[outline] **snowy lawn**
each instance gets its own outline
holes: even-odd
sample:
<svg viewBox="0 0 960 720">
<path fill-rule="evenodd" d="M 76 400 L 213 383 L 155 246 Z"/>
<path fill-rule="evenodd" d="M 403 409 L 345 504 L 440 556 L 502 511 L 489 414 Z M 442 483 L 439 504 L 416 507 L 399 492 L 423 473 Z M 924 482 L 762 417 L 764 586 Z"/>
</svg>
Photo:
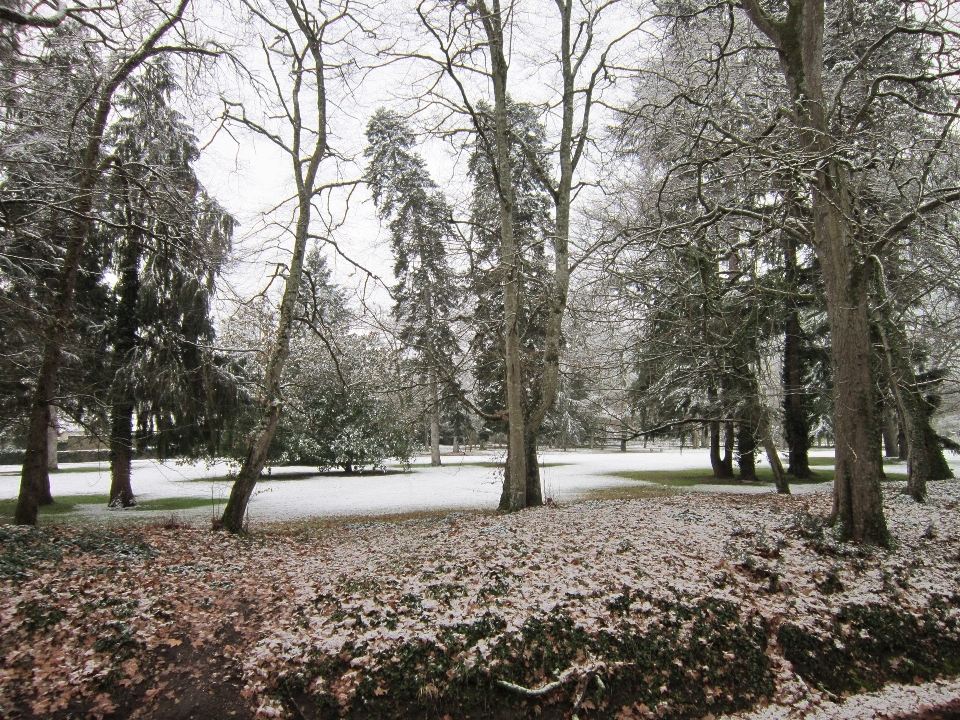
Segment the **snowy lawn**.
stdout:
<svg viewBox="0 0 960 720">
<path fill-rule="evenodd" d="M 251 524 L 343 516 L 368 516 L 465 510 L 496 510 L 502 486 L 502 470 L 491 466 L 504 458 L 502 450 L 468 456 L 444 455 L 442 468 L 431 468 L 423 457 L 407 473 L 396 467 L 396 473 L 379 476 L 345 476 L 339 473 L 319 474 L 315 467 L 276 467 L 260 480 L 249 505 Z M 108 463 L 66 464 L 50 476 L 53 496 L 66 499 L 76 512 L 56 515 L 59 520 L 111 521 L 152 510 L 152 515 L 177 512 L 181 519 L 204 525 L 222 507 L 231 490 L 229 475 L 237 469 L 226 464 L 184 464 L 143 460 L 134 462 L 132 486 L 139 502 L 147 504 L 138 512 L 112 511 L 105 507 L 110 484 Z M 544 495 L 560 502 L 594 498 L 633 497 L 639 483 L 614 476 L 617 472 L 682 470 L 709 468 L 708 450 L 679 450 L 674 448 L 659 452 L 578 451 L 541 453 Z M 15 499 L 19 488 L 19 466 L 0 466 L 0 503 Z M 703 483 L 690 489 L 709 492 L 768 493 L 774 491 L 771 484 L 734 486 Z M 169 503 L 157 505 L 174 498 L 192 498 L 197 506 L 192 510 Z M 793 492 L 804 493 L 819 489 L 815 484 L 796 485 Z M 821 450 L 813 455 L 829 462 L 832 450 Z M 888 466 L 889 473 L 906 472 L 903 464 Z M 960 462 L 952 455 L 956 472 L 960 475 Z"/>
<path fill-rule="evenodd" d="M 36 531 L 0 525 L 0 715 L 113 714 L 118 717 L 356 717 L 560 717 L 679 718 L 752 711 L 758 717 L 893 717 L 957 697 L 960 670 L 960 482 L 932 483 L 930 502 L 920 506 L 901 493 L 903 483 L 885 483 L 886 513 L 898 545 L 891 551 L 837 544 L 821 520 L 830 508 L 830 493 L 803 485 L 803 496 L 690 492 L 641 500 L 567 502 L 508 515 L 476 513 L 400 522 L 343 520 L 287 524 L 243 539 L 194 527 L 51 527 Z M 375 479 L 389 496 L 363 505 L 364 491 L 336 507 L 396 512 L 412 503 L 390 481 L 421 498 L 447 489 L 465 504 L 472 492 L 486 492 L 474 507 L 493 508 L 499 489 L 489 467 L 464 466 Z M 702 452 L 655 455 L 565 454 L 545 461 L 571 463 L 546 470 L 559 498 L 611 481 L 603 474 L 643 463 L 664 469 L 702 461 Z M 258 496 L 260 518 L 298 500 L 284 488 L 315 481 L 288 480 L 269 483 L 277 490 Z M 158 479 L 157 493 L 193 486 L 188 477 Z M 349 491 L 370 478 L 326 479 Z M 891 682 L 906 683 L 870 697 L 853 697 Z M 298 501 L 321 505 L 314 492 Z"/>
</svg>

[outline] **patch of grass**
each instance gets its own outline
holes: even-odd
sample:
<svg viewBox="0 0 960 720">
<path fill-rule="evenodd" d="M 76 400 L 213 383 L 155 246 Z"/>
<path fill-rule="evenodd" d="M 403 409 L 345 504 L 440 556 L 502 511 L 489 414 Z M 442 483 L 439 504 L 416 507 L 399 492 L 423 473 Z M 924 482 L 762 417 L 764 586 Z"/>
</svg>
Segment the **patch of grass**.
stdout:
<svg viewBox="0 0 960 720">
<path fill-rule="evenodd" d="M 496 515 L 498 511 L 471 509 L 459 510 L 445 509 L 412 511 L 379 515 L 359 515 L 323 517 L 271 522 L 266 524 L 265 528 L 269 533 L 286 534 L 298 534 L 319 531 L 326 533 L 333 529 L 338 529 L 347 527 L 354 528 L 367 525 L 371 526 L 393 524 L 398 525 L 407 523 L 439 521 L 448 520 L 454 523 L 459 517 L 468 516 L 472 517 Z"/>
<path fill-rule="evenodd" d="M 39 516 L 55 516 L 67 514 L 77 511 L 79 505 L 107 505 L 109 495 L 69 495 L 71 496 L 56 496 L 54 505 L 39 506 Z M 0 517 L 5 521 L 11 521 L 14 515 L 17 503 L 17 498 L 0 500 Z"/>
<path fill-rule="evenodd" d="M 94 462 L 82 467 L 61 468 L 47 471 L 51 474 L 65 474 L 82 473 L 97 472 L 109 469 L 110 465 L 106 462 Z"/>
<path fill-rule="evenodd" d="M 761 484 L 773 484 L 774 480 L 772 470 L 768 467 L 757 467 L 757 482 L 744 483 L 739 478 L 719 479 L 713 477 L 712 470 L 708 468 L 656 471 L 626 471 L 611 473 L 612 476 L 632 480 L 679 488 L 703 485 L 739 486 Z M 816 484 L 833 481 L 833 471 L 822 471 L 815 474 L 812 478 L 801 480 L 790 478 L 790 484 Z"/>
<path fill-rule="evenodd" d="M 179 497 L 177 498 L 161 498 L 139 501 L 136 509 L 144 511 L 169 511 L 184 510 L 210 506 L 216 504 L 223 505 L 226 501 L 219 499 L 188 497 Z"/>
<path fill-rule="evenodd" d="M 107 506 L 109 499 L 109 495 L 73 495 L 56 497 L 54 505 L 42 506 L 38 509 L 41 517 L 62 516 L 77 512 L 84 506 L 94 505 Z M 205 498 L 185 497 L 187 498 L 160 498 L 140 501 L 134 510 L 141 511 L 171 511 L 184 510 L 202 507 L 208 507 L 216 503 L 223 504 L 224 500 Z M 12 522 L 17 502 L 17 498 L 0 501 L 0 522 Z"/>
<path fill-rule="evenodd" d="M 673 496 L 682 493 L 680 489 L 671 487 L 655 485 L 642 485 L 638 484 L 618 487 L 597 488 L 586 491 L 578 495 L 578 500 L 627 500 L 657 498 Z"/>
</svg>

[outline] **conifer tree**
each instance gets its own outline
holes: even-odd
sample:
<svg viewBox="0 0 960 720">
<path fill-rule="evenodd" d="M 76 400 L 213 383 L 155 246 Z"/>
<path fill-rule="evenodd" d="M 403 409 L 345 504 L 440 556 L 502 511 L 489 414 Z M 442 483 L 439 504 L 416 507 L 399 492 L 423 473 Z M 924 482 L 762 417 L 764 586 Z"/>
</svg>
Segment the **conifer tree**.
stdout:
<svg viewBox="0 0 960 720">
<path fill-rule="evenodd" d="M 129 479 L 134 446 L 134 413 L 138 418 L 140 443 L 153 442 L 161 456 L 173 451 L 189 455 L 209 448 L 210 426 L 205 417 L 216 409 L 208 406 L 210 384 L 224 385 L 210 347 L 214 334 L 209 306 L 215 279 L 228 254 L 234 220 L 202 189 L 190 164 L 199 156 L 195 137 L 179 113 L 169 106 L 170 95 L 177 89 L 166 63 L 160 61 L 147 66 L 115 104 L 120 117 L 106 137 L 117 161 L 109 193 L 111 222 L 101 229 L 113 249 L 115 315 L 109 327 L 112 353 L 109 396 L 110 413 L 111 507 L 129 507 L 136 504 Z"/>
<path fill-rule="evenodd" d="M 406 121 L 395 112 L 380 107 L 369 121 L 367 128 L 368 146 L 364 155 L 370 160 L 364 178 L 371 191 L 381 219 L 390 221 L 391 244 L 395 259 L 394 315 L 398 322 L 400 340 L 414 354 L 416 370 L 424 378 L 429 398 L 431 465 L 440 465 L 439 441 L 442 404 L 443 388 L 455 382 L 455 358 L 460 347 L 452 328 L 452 319 L 456 313 L 460 295 L 454 274 L 448 260 L 447 244 L 451 239 L 452 211 L 431 178 L 424 161 L 413 149 L 416 140 Z"/>
</svg>

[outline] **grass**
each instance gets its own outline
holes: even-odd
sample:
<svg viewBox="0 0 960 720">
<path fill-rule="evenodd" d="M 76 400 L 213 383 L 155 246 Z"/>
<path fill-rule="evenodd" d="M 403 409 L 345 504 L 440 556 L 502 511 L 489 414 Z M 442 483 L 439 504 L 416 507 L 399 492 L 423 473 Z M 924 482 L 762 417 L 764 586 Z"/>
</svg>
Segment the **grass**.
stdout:
<svg viewBox="0 0 960 720">
<path fill-rule="evenodd" d="M 273 521 L 265 524 L 270 531 L 282 534 L 292 534 L 309 533 L 317 531 L 327 532 L 334 529 L 355 528 L 367 525 L 400 524 L 411 522 L 436 521 L 447 519 L 454 520 L 460 516 L 496 516 L 500 511 L 471 508 L 458 509 L 417 510 L 398 513 L 320 517 L 291 520 Z"/>
<path fill-rule="evenodd" d="M 626 471 L 611 473 L 615 477 L 675 488 L 684 488 L 705 485 L 731 486 L 733 487 L 756 483 L 744 483 L 737 477 L 725 479 L 714 478 L 711 469 L 706 468 L 658 471 Z M 788 478 L 791 485 L 830 483 L 834 478 L 832 467 L 834 463 L 833 458 L 810 458 L 810 467 L 831 467 L 831 469 L 815 471 L 810 479 Z M 767 466 L 758 466 L 756 471 L 758 484 L 774 484 L 773 471 Z M 905 472 L 901 469 L 895 470 L 888 467 L 886 481 L 901 480 Z"/>
<path fill-rule="evenodd" d="M 81 505 L 106 505 L 109 499 L 109 495 L 73 495 L 56 497 L 54 505 L 39 506 L 39 516 L 59 516 L 77 511 Z M 0 517 L 8 521 L 13 519 L 17 503 L 17 498 L 0 500 Z"/>
<path fill-rule="evenodd" d="M 578 496 L 578 500 L 628 500 L 658 498 L 674 496 L 682 492 L 676 488 L 659 485 L 652 485 L 639 484 L 617 487 L 597 488 L 586 491 Z"/>
<path fill-rule="evenodd" d="M 736 477 L 728 479 L 718 479 L 713 477 L 712 469 L 707 468 L 660 471 L 627 471 L 611 473 L 612 476 L 630 480 L 639 481 L 677 488 L 691 487 L 701 485 L 740 486 L 745 484 Z M 812 478 L 804 480 L 790 479 L 790 484 L 815 484 L 833 481 L 833 471 L 822 471 L 815 474 Z M 757 467 L 758 482 L 762 484 L 773 484 L 774 480 L 772 471 L 767 467 Z"/>
<path fill-rule="evenodd" d="M 105 507 L 110 499 L 108 495 L 94 494 L 92 495 L 73 495 L 56 497 L 53 505 L 39 506 L 39 517 L 59 517 L 80 511 L 82 506 L 97 505 Z M 209 498 L 182 497 L 160 498 L 138 501 L 138 505 L 131 510 L 149 512 L 153 511 L 166 512 L 191 509 L 210 506 L 214 504 L 223 504 L 224 500 L 216 500 Z M 0 522 L 12 522 L 15 513 L 17 498 L 0 500 Z"/>
<path fill-rule="evenodd" d="M 137 510 L 144 511 L 169 511 L 184 510 L 205 507 L 209 507 L 215 504 L 224 505 L 226 500 L 206 498 L 186 497 L 178 497 L 176 498 L 160 498 L 142 501 L 138 501 Z"/>
</svg>

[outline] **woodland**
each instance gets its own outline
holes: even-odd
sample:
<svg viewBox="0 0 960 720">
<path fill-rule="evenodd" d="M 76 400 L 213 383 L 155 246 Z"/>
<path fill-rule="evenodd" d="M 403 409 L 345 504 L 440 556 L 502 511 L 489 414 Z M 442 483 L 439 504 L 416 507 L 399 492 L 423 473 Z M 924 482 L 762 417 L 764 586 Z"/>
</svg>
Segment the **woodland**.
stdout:
<svg viewBox="0 0 960 720">
<path fill-rule="evenodd" d="M 0 450 L 20 480 L 10 524 L 0 525 L 0 715 L 15 717 L 595 717 L 838 716 L 851 696 L 880 717 L 904 717 L 960 698 L 960 496 L 949 455 L 960 450 L 960 215 L 960 4 L 951 0 L 439 0 L 372 2 L 345 0 L 109 0 L 105 3 L 0 0 Z M 248 505 L 269 471 L 299 465 L 356 478 L 406 468 L 422 453 L 436 468 L 466 448 L 501 448 L 499 509 L 477 513 L 249 528 Z M 138 507 L 135 460 L 231 462 L 229 498 L 208 529 L 178 523 L 47 525 L 60 430 L 70 428 L 103 449 L 117 518 Z M 706 449 L 713 480 L 750 486 L 769 474 L 773 491 L 750 497 L 669 492 L 559 505 L 543 490 L 543 449 L 626 451 L 649 443 Z M 833 447 L 833 486 L 796 497 L 790 487 L 818 481 L 813 447 Z M 905 478 L 884 469 L 884 459 L 905 461 Z"/>
</svg>

